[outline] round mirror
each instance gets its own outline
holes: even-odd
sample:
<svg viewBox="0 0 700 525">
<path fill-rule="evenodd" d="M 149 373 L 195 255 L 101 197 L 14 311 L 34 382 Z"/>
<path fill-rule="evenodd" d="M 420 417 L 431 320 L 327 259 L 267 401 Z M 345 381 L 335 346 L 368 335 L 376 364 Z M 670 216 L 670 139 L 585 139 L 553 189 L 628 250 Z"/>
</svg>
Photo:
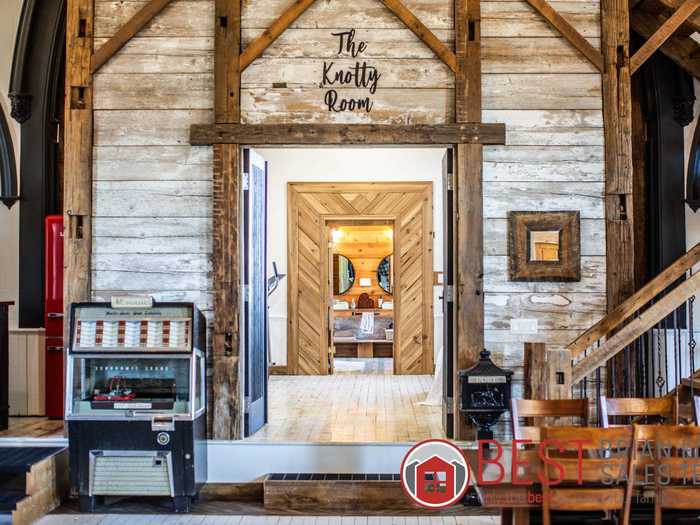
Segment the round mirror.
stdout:
<svg viewBox="0 0 700 525">
<path fill-rule="evenodd" d="M 392 254 L 391 254 L 384 257 L 380 262 L 377 268 L 377 279 L 379 287 L 388 294 L 392 294 Z"/>
<path fill-rule="evenodd" d="M 348 292 L 353 285 L 355 280 L 355 269 L 350 259 L 343 255 L 337 254 L 333 254 L 333 295 L 342 295 Z"/>
</svg>

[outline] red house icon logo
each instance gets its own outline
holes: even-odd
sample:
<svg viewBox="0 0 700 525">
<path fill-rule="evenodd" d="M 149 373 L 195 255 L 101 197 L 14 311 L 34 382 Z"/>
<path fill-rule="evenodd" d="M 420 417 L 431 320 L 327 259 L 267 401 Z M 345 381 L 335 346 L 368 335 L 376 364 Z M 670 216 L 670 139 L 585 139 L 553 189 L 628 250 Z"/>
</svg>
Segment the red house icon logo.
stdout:
<svg viewBox="0 0 700 525">
<path fill-rule="evenodd" d="M 451 505 L 460 499 L 465 493 L 468 483 L 468 469 L 464 457 L 459 449 L 451 443 L 441 440 L 429 440 L 418 444 L 409 451 L 402 465 L 401 479 L 404 490 L 409 497 L 420 505 L 431 508 L 439 508 Z"/>
</svg>

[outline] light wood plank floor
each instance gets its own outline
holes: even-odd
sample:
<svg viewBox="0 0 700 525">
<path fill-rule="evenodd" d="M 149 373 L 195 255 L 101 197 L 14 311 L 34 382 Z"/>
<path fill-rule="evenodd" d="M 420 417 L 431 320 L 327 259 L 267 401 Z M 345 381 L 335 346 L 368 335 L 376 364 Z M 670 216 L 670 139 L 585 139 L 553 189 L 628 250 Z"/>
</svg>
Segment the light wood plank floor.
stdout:
<svg viewBox="0 0 700 525">
<path fill-rule="evenodd" d="M 336 373 L 328 376 L 271 376 L 269 387 L 269 424 L 248 440 L 255 441 L 315 442 L 412 442 L 430 438 L 443 437 L 441 407 L 420 405 L 432 385 L 433 377 L 426 375 L 391 375 L 391 359 L 351 360 L 351 359 L 336 360 Z"/>
<path fill-rule="evenodd" d="M 493 516 L 248 516 L 200 515 L 191 514 L 185 515 L 162 514 L 158 515 L 133 515 L 115 514 L 69 515 L 51 514 L 38 521 L 36 525 L 496 525 L 500 523 L 500 518 Z"/>
<path fill-rule="evenodd" d="M 64 422 L 61 420 L 52 420 L 45 417 L 10 417 L 8 429 L 0 432 L 0 437 L 30 437 L 34 438 L 63 437 L 63 428 Z"/>
</svg>

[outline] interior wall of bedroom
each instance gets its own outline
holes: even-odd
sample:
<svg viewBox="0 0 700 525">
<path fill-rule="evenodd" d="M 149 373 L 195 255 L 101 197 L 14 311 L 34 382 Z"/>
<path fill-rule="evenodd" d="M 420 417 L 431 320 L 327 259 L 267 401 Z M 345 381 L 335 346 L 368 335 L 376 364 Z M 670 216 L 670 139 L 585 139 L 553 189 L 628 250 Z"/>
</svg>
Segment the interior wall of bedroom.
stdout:
<svg viewBox="0 0 700 525">
<path fill-rule="evenodd" d="M 276 262 L 281 273 L 287 274 L 287 182 L 359 182 L 382 181 L 433 181 L 433 270 L 442 271 L 443 250 L 442 183 L 442 159 L 445 152 L 444 148 L 296 148 L 260 149 L 261 154 L 268 162 L 268 275 L 272 275 L 272 262 Z M 269 306 L 270 320 L 271 360 L 273 365 L 284 366 L 287 362 L 287 280 L 284 279 L 277 290 L 270 298 Z M 434 310 L 435 314 L 434 333 L 434 349 L 436 357 L 442 343 L 442 316 L 441 287 L 434 287 Z"/>
<path fill-rule="evenodd" d="M 22 5 L 22 0 L 2 0 L 2 17 L 0 17 L 0 104 L 8 122 L 14 145 L 16 162 L 19 162 L 20 127 L 10 116 L 10 103 L 8 95 L 16 32 Z M 20 204 L 16 203 L 10 210 L 5 206 L 0 204 L 0 244 L 3 248 L 0 252 L 0 300 L 10 300 L 18 302 L 18 282 L 19 212 Z M 10 308 L 10 328 L 16 327 L 17 321 L 17 308 Z"/>
</svg>

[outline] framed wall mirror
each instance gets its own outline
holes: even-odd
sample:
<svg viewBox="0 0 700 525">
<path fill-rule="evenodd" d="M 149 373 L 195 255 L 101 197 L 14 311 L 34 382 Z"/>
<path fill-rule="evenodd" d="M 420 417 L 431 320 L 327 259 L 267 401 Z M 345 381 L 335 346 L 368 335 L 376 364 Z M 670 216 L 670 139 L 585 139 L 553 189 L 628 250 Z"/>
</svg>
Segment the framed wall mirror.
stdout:
<svg viewBox="0 0 700 525">
<path fill-rule="evenodd" d="M 580 217 L 578 211 L 544 212 L 514 211 L 509 213 L 509 267 L 510 279 L 514 281 L 580 281 Z"/>
<path fill-rule="evenodd" d="M 378 286 L 385 292 L 389 294 L 393 294 L 392 277 L 392 262 L 393 254 L 389 254 L 381 260 L 377 267 L 376 273 Z"/>
<path fill-rule="evenodd" d="M 354 284 L 355 280 L 355 269 L 350 259 L 344 255 L 338 254 L 333 254 L 333 295 L 342 295 L 348 292 Z"/>
</svg>

